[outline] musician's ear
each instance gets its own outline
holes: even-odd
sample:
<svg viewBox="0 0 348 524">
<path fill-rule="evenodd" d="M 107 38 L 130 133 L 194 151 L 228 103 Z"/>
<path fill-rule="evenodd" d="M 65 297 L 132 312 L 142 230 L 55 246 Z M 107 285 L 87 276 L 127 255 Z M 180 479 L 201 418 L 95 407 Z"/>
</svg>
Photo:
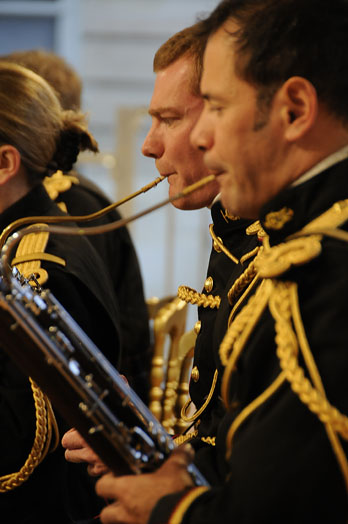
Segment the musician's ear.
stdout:
<svg viewBox="0 0 348 524">
<path fill-rule="evenodd" d="M 20 168 L 21 162 L 21 157 L 19 152 L 13 145 L 5 144 L 0 147 L 0 185 L 4 185 L 7 181 L 17 174 Z"/>
</svg>

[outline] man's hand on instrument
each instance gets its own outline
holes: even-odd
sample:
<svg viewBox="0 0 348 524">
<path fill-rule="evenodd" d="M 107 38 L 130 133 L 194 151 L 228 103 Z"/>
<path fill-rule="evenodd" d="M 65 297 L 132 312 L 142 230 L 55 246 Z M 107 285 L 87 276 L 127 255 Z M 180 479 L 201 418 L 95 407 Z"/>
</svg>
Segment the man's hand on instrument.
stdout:
<svg viewBox="0 0 348 524">
<path fill-rule="evenodd" d="M 99 476 L 107 472 L 108 468 L 86 442 L 76 429 L 72 428 L 62 436 L 62 446 L 66 449 L 65 454 L 65 459 L 70 462 L 77 463 L 86 462 L 88 465 L 88 473 L 92 476 Z"/>
<path fill-rule="evenodd" d="M 102 510 L 100 517 L 103 524 L 146 524 L 152 511 L 158 500 L 164 496 L 184 489 L 193 486 L 193 482 L 187 470 L 187 466 L 193 461 L 193 448 L 186 444 L 174 450 L 169 458 L 156 472 L 138 475 L 117 477 L 110 472 L 97 481 L 96 488 L 97 494 L 105 499 L 113 501 Z"/>
</svg>

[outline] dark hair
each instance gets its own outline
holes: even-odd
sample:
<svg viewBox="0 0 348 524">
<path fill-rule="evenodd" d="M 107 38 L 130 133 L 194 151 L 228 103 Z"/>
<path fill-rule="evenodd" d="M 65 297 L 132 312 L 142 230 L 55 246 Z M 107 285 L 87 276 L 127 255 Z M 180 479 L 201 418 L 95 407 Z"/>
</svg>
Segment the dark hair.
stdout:
<svg viewBox="0 0 348 524">
<path fill-rule="evenodd" d="M 205 36 L 214 34 L 229 18 L 236 22 L 238 29 L 233 35 L 239 54 L 236 73 L 262 91 L 264 98 L 272 99 L 266 93 L 272 94 L 291 76 L 301 76 L 310 81 L 316 89 L 319 100 L 326 105 L 327 109 L 341 119 L 348 121 L 348 0 L 223 0 L 203 22 L 201 28 Z"/>
<path fill-rule="evenodd" d="M 80 108 L 81 104 L 82 81 L 76 71 L 66 62 L 64 58 L 52 52 L 40 49 L 33 49 L 31 50 L 16 51 L 6 55 L 0 56 L 0 61 L 8 61 L 12 63 L 16 63 L 33 71 L 43 77 L 54 89 L 59 99 L 63 109 L 71 109 L 76 110 Z"/>
<path fill-rule="evenodd" d="M 153 65 L 153 69 L 156 73 L 168 67 L 178 59 L 184 57 L 192 58 L 193 66 L 193 73 L 191 81 L 192 92 L 197 96 L 200 92 L 200 80 L 202 72 L 203 56 L 206 42 L 206 38 L 204 34 L 201 30 L 201 22 L 196 23 L 176 33 L 165 42 L 157 51 L 154 57 Z"/>
<path fill-rule="evenodd" d="M 53 90 L 44 79 L 30 70 L 16 64 L 5 62 L 0 62 L 0 144 L 10 144 L 18 150 L 21 156 L 21 162 L 26 168 L 33 184 L 39 180 L 59 169 L 66 171 L 71 170 L 79 152 L 88 149 L 94 151 L 98 151 L 97 143 L 88 130 L 84 115 L 80 112 L 63 110 Z"/>
</svg>

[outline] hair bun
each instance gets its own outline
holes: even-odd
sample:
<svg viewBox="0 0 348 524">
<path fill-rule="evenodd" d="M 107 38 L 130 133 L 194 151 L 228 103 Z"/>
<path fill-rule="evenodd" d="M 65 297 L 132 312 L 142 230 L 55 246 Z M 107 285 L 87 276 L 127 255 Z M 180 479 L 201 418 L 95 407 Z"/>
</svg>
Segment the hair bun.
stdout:
<svg viewBox="0 0 348 524">
<path fill-rule="evenodd" d="M 64 172 L 67 172 L 71 170 L 77 159 L 78 155 L 80 151 L 80 135 L 76 131 L 70 130 L 63 130 L 61 133 L 59 141 L 58 140 L 56 151 L 48 167 L 50 170 L 52 166 L 56 166 L 56 167 Z"/>
<path fill-rule="evenodd" d="M 98 145 L 96 141 L 89 131 L 87 125 L 84 113 L 68 110 L 64 110 L 62 117 L 62 127 L 56 142 L 56 149 L 54 154 L 47 166 L 48 173 L 52 173 L 58 170 L 65 172 L 71 171 L 81 151 L 89 150 L 94 152 L 98 152 Z M 53 167 L 57 168 L 53 172 Z"/>
</svg>

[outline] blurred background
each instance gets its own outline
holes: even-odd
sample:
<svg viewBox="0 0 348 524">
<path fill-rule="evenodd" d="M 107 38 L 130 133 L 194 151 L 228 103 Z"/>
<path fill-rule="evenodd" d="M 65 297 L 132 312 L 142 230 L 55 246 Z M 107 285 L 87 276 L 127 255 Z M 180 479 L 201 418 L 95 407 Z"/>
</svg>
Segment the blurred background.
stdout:
<svg viewBox="0 0 348 524">
<path fill-rule="evenodd" d="M 217 5 L 217 0 L 38 0 L 7 1 L 0 0 L 0 54 L 33 48 L 50 50 L 65 58 L 77 71 L 83 82 L 83 110 L 88 113 L 90 128 L 99 143 L 100 155 L 83 155 L 78 167 L 79 171 L 98 184 L 112 201 L 120 199 L 144 186 L 158 176 L 153 160 L 141 156 L 141 145 L 151 124 L 146 110 L 151 97 L 154 81 L 152 62 L 154 54 L 160 45 L 174 33 L 195 22 L 196 17 L 209 12 Z M 128 226 L 136 248 L 142 272 L 146 297 L 176 295 L 178 285 L 186 284 L 200 291 L 204 283 L 211 244 L 208 228 L 211 219 L 209 210 L 191 211 L 179 211 L 168 205 Z M 166 198 L 168 194 L 167 180 L 118 209 L 125 218 Z M 190 305 L 188 315 L 188 330 L 196 321 L 196 308 Z"/>
</svg>

